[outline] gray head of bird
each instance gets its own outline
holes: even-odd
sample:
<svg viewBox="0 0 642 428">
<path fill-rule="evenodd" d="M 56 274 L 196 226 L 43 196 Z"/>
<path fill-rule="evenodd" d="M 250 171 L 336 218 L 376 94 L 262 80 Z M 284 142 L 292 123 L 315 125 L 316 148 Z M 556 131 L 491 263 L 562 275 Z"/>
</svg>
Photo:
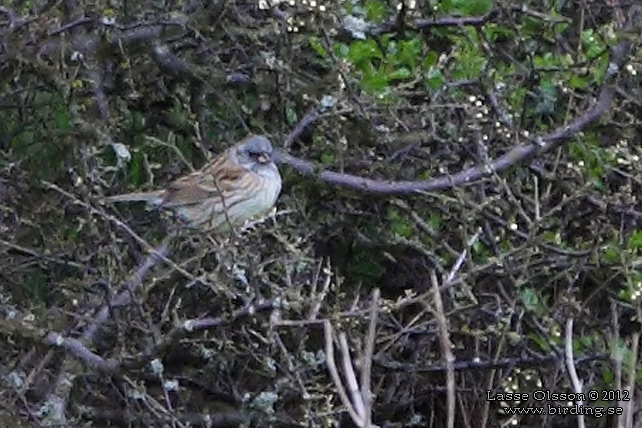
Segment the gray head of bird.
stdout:
<svg viewBox="0 0 642 428">
<path fill-rule="evenodd" d="M 240 165 L 249 170 L 258 171 L 266 167 L 270 169 L 273 169 L 272 156 L 273 148 L 268 138 L 262 135 L 254 135 L 248 137 L 236 145 L 235 149 L 238 162 Z"/>
</svg>

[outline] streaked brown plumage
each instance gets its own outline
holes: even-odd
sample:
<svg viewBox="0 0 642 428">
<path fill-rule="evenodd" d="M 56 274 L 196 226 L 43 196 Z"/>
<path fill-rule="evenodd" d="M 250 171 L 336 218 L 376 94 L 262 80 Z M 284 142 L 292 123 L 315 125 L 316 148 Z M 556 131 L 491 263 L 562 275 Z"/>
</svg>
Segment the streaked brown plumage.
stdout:
<svg viewBox="0 0 642 428">
<path fill-rule="evenodd" d="M 267 137 L 251 135 L 234 145 L 199 170 L 175 180 L 162 190 L 126 194 L 107 197 L 106 202 L 146 201 L 149 206 L 172 210 L 183 221 L 190 227 L 209 229 L 219 232 L 228 230 L 232 227 L 242 225 L 251 218 L 266 214 L 274 205 L 281 189 L 281 179 L 278 169 L 271 159 L 272 147 Z"/>
</svg>

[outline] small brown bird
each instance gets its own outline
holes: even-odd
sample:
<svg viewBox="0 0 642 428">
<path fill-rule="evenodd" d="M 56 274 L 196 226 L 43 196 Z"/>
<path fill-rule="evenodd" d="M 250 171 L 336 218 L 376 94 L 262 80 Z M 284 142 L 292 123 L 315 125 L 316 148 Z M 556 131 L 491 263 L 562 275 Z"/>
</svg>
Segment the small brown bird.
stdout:
<svg viewBox="0 0 642 428">
<path fill-rule="evenodd" d="M 149 208 L 159 208 L 171 210 L 190 227 L 207 229 L 217 232 L 225 232 L 255 217 L 266 214 L 273 207 L 280 192 L 282 183 L 278 169 L 271 159 L 273 149 L 269 140 L 264 136 L 251 135 L 231 147 L 199 170 L 175 180 L 162 190 L 116 195 L 105 198 L 105 202 L 119 202 L 146 201 Z"/>
</svg>

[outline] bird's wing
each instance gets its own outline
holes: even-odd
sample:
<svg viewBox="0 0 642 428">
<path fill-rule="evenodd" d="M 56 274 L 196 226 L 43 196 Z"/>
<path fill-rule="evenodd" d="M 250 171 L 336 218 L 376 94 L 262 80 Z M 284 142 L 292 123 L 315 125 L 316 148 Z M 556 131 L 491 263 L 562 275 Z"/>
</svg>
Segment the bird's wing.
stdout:
<svg viewBox="0 0 642 428">
<path fill-rule="evenodd" d="M 212 198 L 221 198 L 226 201 L 234 190 L 238 188 L 243 176 L 248 173 L 243 168 L 230 162 L 226 162 L 225 154 L 206 165 L 200 170 L 176 180 L 168 186 L 163 205 L 168 208 L 194 204 L 201 202 L 205 199 Z"/>
<path fill-rule="evenodd" d="M 169 184 L 166 190 L 162 206 L 166 208 L 180 207 L 181 206 L 195 204 L 210 197 L 210 192 L 203 188 L 199 184 L 202 180 L 200 172 L 196 172 L 180 178 Z"/>
</svg>

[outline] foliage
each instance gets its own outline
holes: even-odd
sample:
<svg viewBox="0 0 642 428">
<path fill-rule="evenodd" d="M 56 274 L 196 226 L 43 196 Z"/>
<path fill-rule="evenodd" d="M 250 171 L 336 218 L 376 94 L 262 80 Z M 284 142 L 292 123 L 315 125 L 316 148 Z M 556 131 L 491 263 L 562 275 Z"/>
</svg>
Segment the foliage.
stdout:
<svg viewBox="0 0 642 428">
<path fill-rule="evenodd" d="M 642 310 L 642 244 L 639 146 L 640 32 L 620 29 L 618 5 L 607 9 L 600 2 L 521 2 L 517 5 L 486 0 L 426 0 L 415 7 L 381 0 L 311 1 L 262 7 L 263 2 L 220 1 L 148 2 L 27 2 L 5 1 L 0 11 L 0 296 L 0 375 L 6 412 L 22 424 L 78 426 L 205 426 L 213 420 L 239 426 L 333 426 L 344 423 L 345 406 L 328 371 L 328 325 L 333 327 L 340 379 L 347 379 L 340 352 L 348 350 L 358 369 L 372 366 L 373 422 L 379 426 L 446 426 L 447 405 L 445 365 L 450 353 L 455 362 L 456 426 L 473 425 L 480 408 L 489 409 L 487 425 L 559 426 L 569 419 L 563 416 L 510 418 L 478 391 L 572 391 L 563 353 L 572 348 L 578 375 L 585 390 L 605 391 L 642 375 L 636 344 Z M 158 188 L 199 166 L 249 132 L 269 134 L 276 147 L 315 164 L 315 174 L 307 178 L 283 163 L 284 188 L 276 214 L 228 237 L 179 230 L 171 216 L 136 205 L 103 204 L 105 195 Z M 400 194 L 371 194 L 360 184 L 348 189 L 335 185 L 340 173 L 366 177 L 385 184 L 440 178 L 438 185 Z M 596 99 L 614 87 L 615 99 L 606 114 L 547 151 L 543 140 L 593 113 Z M 608 83 L 612 46 L 629 39 L 633 46 L 614 83 Z M 375 339 L 368 336 L 374 290 L 380 290 Z M 532 158 L 513 162 L 511 149 L 538 146 Z M 481 178 L 448 185 L 473 166 L 484 170 Z M 143 270 L 153 248 L 165 246 L 169 254 Z M 100 334 L 89 340 L 84 334 L 101 318 Z M 587 419 L 587 426 L 606 426 L 603 419 Z M 285 147 L 286 136 L 296 128 L 298 137 Z M 367 340 L 374 339 L 374 355 L 366 355 Z M 316 119 L 299 132 L 312 110 Z M 511 167 L 490 168 L 500 158 Z M 564 330 L 573 325 L 570 343 Z M 444 307 L 436 304 L 436 287 Z"/>
</svg>

